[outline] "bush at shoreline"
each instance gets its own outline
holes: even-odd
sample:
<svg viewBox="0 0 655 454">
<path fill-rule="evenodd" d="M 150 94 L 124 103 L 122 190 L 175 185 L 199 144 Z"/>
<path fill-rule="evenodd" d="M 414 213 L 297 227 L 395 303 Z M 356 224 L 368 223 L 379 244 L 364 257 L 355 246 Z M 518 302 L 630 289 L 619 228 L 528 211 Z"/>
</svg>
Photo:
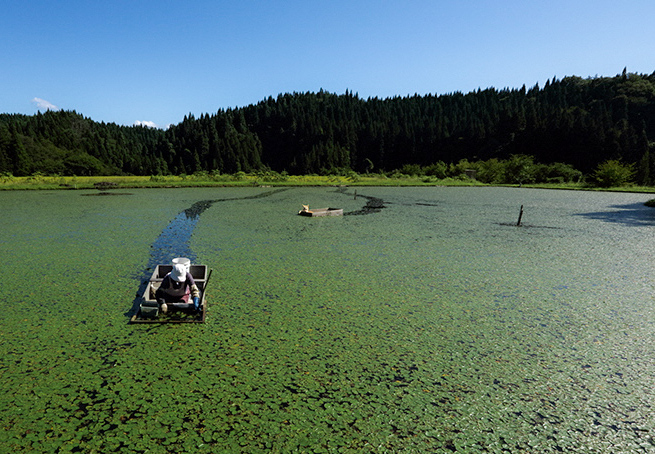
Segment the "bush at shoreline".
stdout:
<svg viewBox="0 0 655 454">
<path fill-rule="evenodd" d="M 505 185 L 501 184 L 486 184 L 471 178 L 463 177 L 453 177 L 440 178 L 396 173 L 389 176 L 382 174 L 369 174 L 361 175 L 354 173 L 347 175 L 287 175 L 274 172 L 261 172 L 250 174 L 240 173 L 215 175 L 203 173 L 193 175 L 167 176 L 57 176 L 34 175 L 27 177 L 0 176 L 0 190 L 81 190 L 96 189 L 102 191 L 131 188 L 171 188 L 194 187 L 240 187 L 295 186 L 395 186 L 399 187 L 418 186 L 465 186 L 488 187 L 495 186 L 575 190 L 595 190 L 646 193 L 655 193 L 655 187 L 648 187 L 628 185 L 620 187 L 604 188 L 593 187 L 579 182 L 562 183 L 558 182 L 548 183 L 520 184 Z M 651 201 L 655 207 L 655 198 Z"/>
</svg>

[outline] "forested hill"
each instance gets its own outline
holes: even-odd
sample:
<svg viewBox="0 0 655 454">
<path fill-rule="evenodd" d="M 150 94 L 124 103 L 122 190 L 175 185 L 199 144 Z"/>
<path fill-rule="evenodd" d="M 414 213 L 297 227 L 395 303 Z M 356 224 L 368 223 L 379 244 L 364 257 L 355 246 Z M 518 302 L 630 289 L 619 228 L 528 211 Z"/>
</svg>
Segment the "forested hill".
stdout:
<svg viewBox="0 0 655 454">
<path fill-rule="evenodd" d="M 50 111 L 30 116 L 11 114 L 0 114 L 0 173 L 22 176 L 35 173 L 69 175 L 134 174 L 141 175 L 190 174 L 201 171 L 227 173 L 269 170 L 294 174 L 342 172 L 390 171 L 411 164 L 426 166 L 439 162 L 503 160 L 513 155 L 531 155 L 540 163 L 566 163 L 587 174 L 604 160 L 616 159 L 635 164 L 645 180 L 655 175 L 652 155 L 655 139 L 655 75 L 624 73 L 615 77 L 552 79 L 542 87 L 497 90 L 493 88 L 468 93 L 363 99 L 350 92 L 340 95 L 325 92 L 282 94 L 242 108 L 228 109 L 196 118 L 191 115 L 165 131 L 139 126 L 127 127 L 95 122 L 73 111 Z"/>
</svg>

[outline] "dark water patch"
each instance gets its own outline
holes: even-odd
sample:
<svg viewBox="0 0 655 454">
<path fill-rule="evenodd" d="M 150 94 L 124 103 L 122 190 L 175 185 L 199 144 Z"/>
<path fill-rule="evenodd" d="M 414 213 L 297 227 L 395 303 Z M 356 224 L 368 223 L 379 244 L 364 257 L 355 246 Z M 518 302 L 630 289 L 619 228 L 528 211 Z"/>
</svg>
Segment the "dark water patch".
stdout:
<svg viewBox="0 0 655 454">
<path fill-rule="evenodd" d="M 197 219 L 203 212 L 211 207 L 215 203 L 220 200 L 205 200 L 194 203 L 191 207 L 187 209 L 183 212 L 188 218 L 193 219 Z M 219 201 L 224 201 L 223 199 Z"/>
<path fill-rule="evenodd" d="M 362 209 L 344 213 L 345 216 L 352 215 L 365 215 L 377 213 L 381 212 L 386 207 L 383 200 L 379 198 L 368 196 L 357 196 L 360 197 L 364 197 L 367 201 L 366 205 Z"/>
<path fill-rule="evenodd" d="M 391 203 L 380 198 L 359 194 L 355 191 L 351 193 L 346 192 L 346 188 L 340 188 L 336 191 L 345 195 L 351 195 L 356 199 L 359 197 L 366 199 L 366 204 L 361 209 L 343 213 L 344 216 L 353 215 L 366 215 L 380 212 Z M 402 203 L 393 202 L 396 204 L 407 206 L 434 207 L 440 207 L 442 204 L 423 200 L 418 200 L 410 203 Z"/>
<path fill-rule="evenodd" d="M 356 198 L 360 197 L 366 199 L 366 205 L 360 209 L 348 212 L 344 212 L 344 216 L 361 215 L 366 215 L 375 213 L 379 213 L 382 209 L 386 208 L 384 200 L 380 198 L 358 194 L 354 192 L 351 194 Z M 349 195 L 344 188 L 341 188 L 336 191 L 346 195 Z"/>
<path fill-rule="evenodd" d="M 250 196 L 234 198 L 229 198 L 206 200 L 196 202 L 190 207 L 184 210 L 183 212 L 189 219 L 197 219 L 205 211 L 210 208 L 213 204 L 221 202 L 240 200 L 249 200 L 265 198 L 281 192 L 289 190 L 291 188 L 282 188 Z"/>
<path fill-rule="evenodd" d="M 189 245 L 189 241 L 199 218 L 198 216 L 189 216 L 185 210 L 176 216 L 162 232 L 159 237 L 155 240 L 151 246 L 151 255 L 148 264 L 148 270 L 152 270 L 158 263 L 169 263 L 172 258 L 177 257 L 187 257 L 193 261 L 196 257 Z"/>
</svg>

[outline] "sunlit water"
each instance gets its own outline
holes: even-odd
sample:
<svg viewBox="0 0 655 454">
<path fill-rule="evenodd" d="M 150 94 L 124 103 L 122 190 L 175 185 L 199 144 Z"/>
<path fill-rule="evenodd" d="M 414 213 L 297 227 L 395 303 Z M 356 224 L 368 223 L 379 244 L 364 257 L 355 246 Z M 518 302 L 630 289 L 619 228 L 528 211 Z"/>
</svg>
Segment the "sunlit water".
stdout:
<svg viewBox="0 0 655 454">
<path fill-rule="evenodd" d="M 1 452 L 598 452 L 650 452 L 655 448 L 652 406 L 655 381 L 652 294 L 655 211 L 644 206 L 645 195 L 491 188 L 357 188 L 222 189 L 135 190 L 112 196 L 89 196 L 93 191 L 0 192 L 2 271 L 0 295 L 6 306 L 0 319 Z M 205 325 L 128 326 L 127 322 L 137 294 L 153 265 L 181 254 L 215 269 L 208 291 L 209 312 Z M 295 215 L 302 205 L 344 208 L 344 217 L 308 218 Z M 524 208 L 521 227 L 516 225 L 521 204 Z"/>
</svg>

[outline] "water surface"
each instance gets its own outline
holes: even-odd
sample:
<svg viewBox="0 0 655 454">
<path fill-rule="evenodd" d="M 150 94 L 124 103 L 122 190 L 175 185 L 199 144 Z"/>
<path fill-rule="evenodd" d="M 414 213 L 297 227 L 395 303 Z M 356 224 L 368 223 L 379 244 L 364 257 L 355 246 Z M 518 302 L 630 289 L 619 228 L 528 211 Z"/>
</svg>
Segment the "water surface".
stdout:
<svg viewBox="0 0 655 454">
<path fill-rule="evenodd" d="M 654 211 L 643 206 L 645 195 L 492 188 L 357 188 L 308 188 L 226 188 L 212 189 L 135 190 L 117 196 L 87 197 L 93 191 L 1 192 L 3 277 L 0 295 L 7 306 L 0 320 L 1 451 L 25 452 L 571 452 L 651 452 L 655 446 L 651 401 L 655 383 L 652 296 Z M 182 254 L 213 268 L 206 325 L 131 326 L 126 323 L 136 295 L 153 262 Z M 347 215 L 337 218 L 306 218 L 295 215 L 302 205 L 342 207 Z M 515 226 L 521 204 L 525 207 L 521 227 Z"/>
</svg>

